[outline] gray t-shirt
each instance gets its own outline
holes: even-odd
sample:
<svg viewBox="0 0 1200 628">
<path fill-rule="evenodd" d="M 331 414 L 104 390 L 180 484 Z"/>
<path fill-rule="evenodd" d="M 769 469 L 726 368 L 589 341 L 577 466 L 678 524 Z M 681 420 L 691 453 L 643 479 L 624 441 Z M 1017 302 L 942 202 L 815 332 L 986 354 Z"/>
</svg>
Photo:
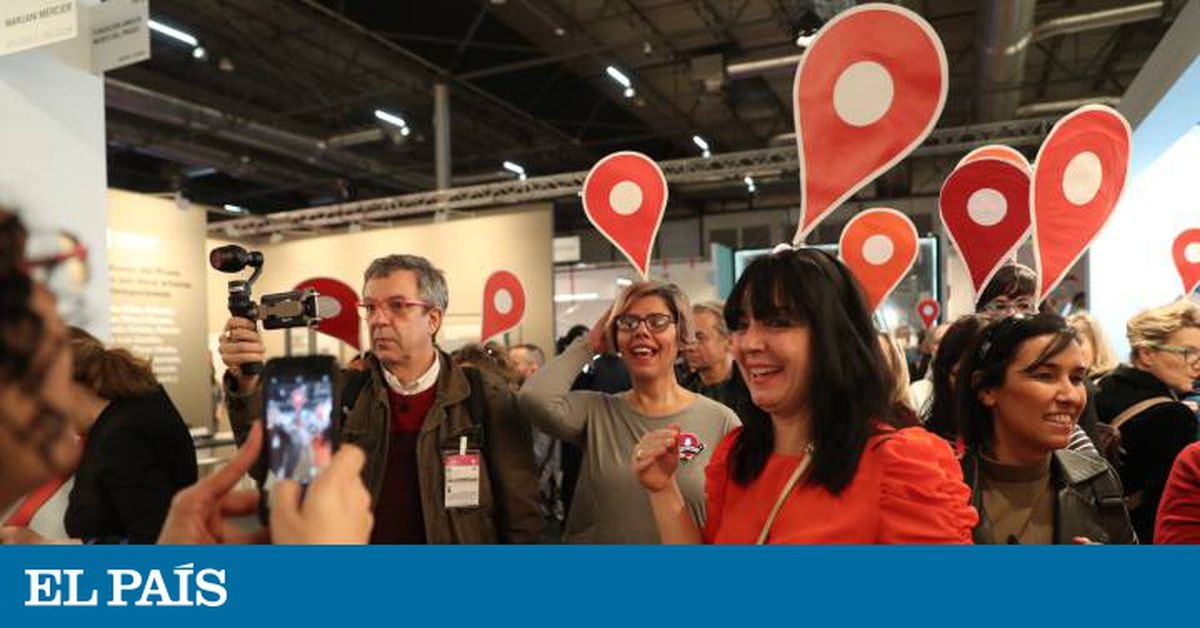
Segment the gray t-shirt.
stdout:
<svg viewBox="0 0 1200 628">
<path fill-rule="evenodd" d="M 677 422 L 685 433 L 695 434 L 704 449 L 688 462 L 680 462 L 677 481 L 688 508 L 698 523 L 703 524 L 705 505 L 704 469 L 721 438 L 741 424 L 734 412 L 722 404 L 701 396 L 684 410 L 670 415 L 653 417 L 637 412 L 618 396 L 588 391 L 570 391 L 571 384 L 593 354 L 582 337 L 525 382 L 518 398 L 522 413 L 537 427 L 551 435 L 581 447 L 584 452 L 581 469 L 564 536 L 566 543 L 594 543 L 657 544 L 660 539 L 647 494 L 634 475 L 631 464 L 633 448 L 645 433 Z"/>
</svg>

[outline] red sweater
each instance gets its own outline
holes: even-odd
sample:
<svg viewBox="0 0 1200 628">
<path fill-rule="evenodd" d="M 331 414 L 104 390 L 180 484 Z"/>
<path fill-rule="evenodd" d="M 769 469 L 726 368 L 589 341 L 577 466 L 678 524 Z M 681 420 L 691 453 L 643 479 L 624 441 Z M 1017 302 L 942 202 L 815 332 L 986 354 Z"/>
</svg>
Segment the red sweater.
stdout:
<svg viewBox="0 0 1200 628">
<path fill-rule="evenodd" d="M 436 386 L 425 391 L 409 396 L 399 394 L 389 389 L 388 396 L 391 420 L 385 475 L 378 503 L 374 509 L 375 523 L 371 538 L 372 544 L 424 544 L 426 540 L 417 465 L 417 440 L 424 421 L 435 400 Z"/>
<path fill-rule="evenodd" d="M 1157 516 L 1154 540 L 1155 544 L 1200 544 L 1200 443 L 1193 443 L 1182 450 L 1175 460 L 1159 505 Z"/>
</svg>

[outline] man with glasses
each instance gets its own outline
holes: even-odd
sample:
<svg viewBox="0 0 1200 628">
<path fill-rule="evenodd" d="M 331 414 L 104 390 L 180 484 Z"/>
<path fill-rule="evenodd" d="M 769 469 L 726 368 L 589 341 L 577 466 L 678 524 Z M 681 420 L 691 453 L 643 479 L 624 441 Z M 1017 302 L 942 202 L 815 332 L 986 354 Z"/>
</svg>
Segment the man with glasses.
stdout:
<svg viewBox="0 0 1200 628">
<path fill-rule="evenodd" d="M 1175 458 L 1186 446 L 1197 439 L 1197 418 L 1193 410 L 1179 400 L 1192 391 L 1194 381 L 1200 377 L 1200 307 L 1186 298 L 1168 305 L 1144 311 L 1127 322 L 1127 337 L 1131 347 L 1130 360 L 1100 380 L 1096 402 L 1099 418 L 1116 432 L 1115 445 L 1121 449 L 1116 465 L 1121 477 L 1133 525 L 1143 543 L 1152 543 L 1159 502 Z"/>
<path fill-rule="evenodd" d="M 526 422 L 515 416 L 514 398 L 504 383 L 477 370 L 455 367 L 435 343 L 449 300 L 444 274 L 423 257 L 393 254 L 376 260 L 366 269 L 360 309 L 370 328 L 371 348 L 366 372 L 342 377 L 342 416 L 337 419 L 338 441 L 357 444 L 368 454 L 362 477 L 374 499 L 375 523 L 372 543 L 524 543 L 537 541 L 542 530 L 530 432 Z M 232 317 L 221 340 L 221 356 L 230 370 L 230 419 L 240 439 L 261 410 L 259 377 L 240 373 L 239 365 L 264 359 L 266 351 L 252 322 Z"/>
</svg>

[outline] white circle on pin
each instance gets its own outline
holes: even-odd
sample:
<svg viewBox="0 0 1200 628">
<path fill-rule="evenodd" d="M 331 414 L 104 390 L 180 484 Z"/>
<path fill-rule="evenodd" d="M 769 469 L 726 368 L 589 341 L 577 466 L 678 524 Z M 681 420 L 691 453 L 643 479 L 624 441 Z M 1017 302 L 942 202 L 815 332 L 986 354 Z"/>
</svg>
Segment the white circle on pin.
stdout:
<svg viewBox="0 0 1200 628">
<path fill-rule="evenodd" d="M 923 307 L 923 313 L 926 315 L 931 316 L 933 313 L 933 309 L 931 306 L 927 305 Z"/>
<path fill-rule="evenodd" d="M 833 106 L 838 117 L 847 124 L 858 127 L 867 126 L 876 122 L 884 116 L 891 107 L 894 97 L 894 84 L 892 78 L 886 68 L 880 64 L 872 61 L 861 61 L 848 66 L 839 76 L 835 83 L 833 93 Z"/>
<path fill-rule="evenodd" d="M 643 195 L 641 187 L 636 182 L 625 180 L 616 184 L 609 193 L 609 204 L 617 214 L 624 216 L 632 215 L 640 209 L 643 201 Z"/>
<path fill-rule="evenodd" d="M 993 226 L 1001 222 L 1007 214 L 1007 201 L 1003 194 L 992 188 L 983 188 L 972 193 L 967 202 L 967 211 L 971 220 L 981 226 Z"/>
<path fill-rule="evenodd" d="M 496 310 L 502 314 L 507 314 L 512 310 L 513 304 L 513 299 L 511 293 L 506 289 L 498 289 L 493 297 L 493 304 Z"/>
<path fill-rule="evenodd" d="M 1200 263 L 1200 243 L 1190 243 L 1184 247 L 1184 257 L 1186 261 L 1192 264 L 1196 264 Z"/>
<path fill-rule="evenodd" d="M 869 263 L 877 266 L 885 264 L 891 260 L 894 254 L 894 244 L 890 238 L 881 234 L 877 234 L 867 238 L 863 246 L 863 255 L 865 260 Z"/>
<path fill-rule="evenodd" d="M 1065 169 L 1062 183 L 1063 193 L 1066 199 L 1073 204 L 1079 206 L 1085 205 L 1094 199 L 1098 192 L 1103 181 L 1103 173 L 1101 161 L 1095 153 L 1088 151 L 1084 151 L 1075 155 L 1069 162 Z"/>
</svg>

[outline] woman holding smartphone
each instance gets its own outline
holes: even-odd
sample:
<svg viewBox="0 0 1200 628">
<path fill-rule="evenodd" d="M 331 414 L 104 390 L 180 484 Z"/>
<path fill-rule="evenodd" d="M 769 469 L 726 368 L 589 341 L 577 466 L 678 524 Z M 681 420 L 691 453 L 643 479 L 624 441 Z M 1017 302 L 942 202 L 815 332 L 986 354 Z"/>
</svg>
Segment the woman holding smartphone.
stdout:
<svg viewBox="0 0 1200 628">
<path fill-rule="evenodd" d="M 757 411 L 743 415 L 744 427 L 723 439 L 706 471 L 707 522 L 702 524 L 688 513 L 677 479 L 680 436 L 675 429 L 659 429 L 644 436 L 632 456 L 634 470 L 649 497 L 662 539 L 668 543 L 853 543 L 969 543 L 976 518 L 961 471 L 947 443 L 919 427 L 906 427 L 905 418 L 894 414 L 884 359 L 859 286 L 845 266 L 828 254 L 813 249 L 786 250 L 756 259 L 741 276 L 724 308 L 736 358 Z"/>
</svg>

